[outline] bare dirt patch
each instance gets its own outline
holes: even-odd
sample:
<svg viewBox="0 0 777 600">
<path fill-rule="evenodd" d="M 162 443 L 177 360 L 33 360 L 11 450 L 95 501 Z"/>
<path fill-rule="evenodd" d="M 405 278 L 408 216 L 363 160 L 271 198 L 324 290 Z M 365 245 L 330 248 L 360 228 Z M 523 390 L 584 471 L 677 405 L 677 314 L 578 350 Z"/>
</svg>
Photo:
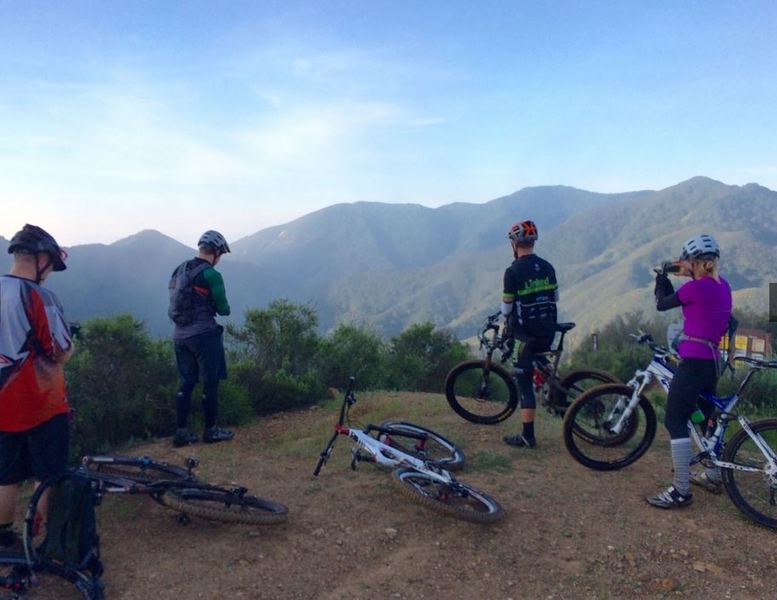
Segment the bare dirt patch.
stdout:
<svg viewBox="0 0 777 600">
<path fill-rule="evenodd" d="M 459 419 L 438 395 L 379 393 L 362 396 L 352 415 L 373 423 L 389 417 L 411 420 L 437 430 L 464 446 L 468 461 L 459 478 L 490 493 L 502 503 L 508 515 L 504 521 L 488 527 L 447 518 L 406 501 L 389 482 L 389 473 L 364 463 L 356 473 L 350 470 L 349 440 L 341 438 L 319 479 L 312 478 L 312 469 L 336 419 L 337 400 L 322 408 L 274 416 L 239 430 L 235 442 L 174 451 L 168 439 L 136 447 L 130 451 L 175 463 L 192 454 L 201 459 L 200 476 L 207 481 L 243 483 L 255 493 L 287 504 L 290 514 L 288 524 L 263 527 L 230 526 L 196 520 L 184 527 L 177 523 L 174 513 L 143 497 L 108 497 L 99 511 L 107 596 L 115 599 L 248 598 L 266 599 L 451 598 L 719 598 L 756 599 L 777 597 L 775 532 L 760 528 L 743 519 L 727 498 L 696 491 L 696 504 L 684 510 L 667 512 L 648 507 L 643 498 L 669 482 L 668 439 L 661 434 L 648 454 L 636 464 L 617 473 L 595 473 L 573 462 L 562 445 L 559 421 L 543 414 L 538 421 L 539 446 L 535 451 L 513 449 L 502 444 L 501 435 L 518 427 L 515 416 L 506 426 L 475 426 Z"/>
</svg>

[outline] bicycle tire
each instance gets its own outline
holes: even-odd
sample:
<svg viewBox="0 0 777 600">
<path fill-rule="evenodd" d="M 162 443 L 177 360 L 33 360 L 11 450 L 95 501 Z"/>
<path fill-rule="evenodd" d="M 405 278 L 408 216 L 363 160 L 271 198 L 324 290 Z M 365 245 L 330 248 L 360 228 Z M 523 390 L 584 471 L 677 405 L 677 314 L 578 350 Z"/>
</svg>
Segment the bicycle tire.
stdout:
<svg viewBox="0 0 777 600">
<path fill-rule="evenodd" d="M 181 467 L 151 460 L 145 457 L 101 455 L 90 457 L 95 462 L 87 462 L 86 466 L 91 471 L 117 476 L 143 484 L 149 484 L 157 481 L 172 480 L 188 480 L 193 481 L 197 479 L 189 471 Z"/>
<path fill-rule="evenodd" d="M 562 416 L 575 399 L 587 390 L 605 383 L 622 383 L 618 378 L 605 371 L 596 369 L 579 369 L 569 373 L 559 381 L 558 386 L 550 386 L 550 407 L 554 409 Z"/>
<path fill-rule="evenodd" d="M 613 435 L 608 428 L 609 421 L 603 420 L 604 414 L 610 414 L 618 402 L 629 403 L 633 392 L 632 388 L 624 384 L 605 384 L 590 389 L 575 400 L 566 412 L 563 425 L 563 435 L 565 446 L 574 459 L 584 466 L 595 470 L 608 471 L 621 469 L 635 462 L 648 450 L 654 439 L 657 425 L 655 412 L 651 404 L 644 396 L 640 396 L 637 412 L 633 413 L 623 432 Z M 602 458 L 594 457 L 600 451 Z M 629 432 L 628 437 L 624 437 L 624 432 Z M 638 417 L 641 410 L 642 418 Z M 580 434 L 581 429 L 586 435 Z"/>
<path fill-rule="evenodd" d="M 17 582 L 21 587 L 10 590 L 15 594 L 9 598 L 23 598 L 31 600 L 67 600 L 71 598 L 80 598 L 84 600 L 104 600 L 104 592 L 102 584 L 99 578 L 92 577 L 78 570 L 50 561 L 38 561 L 33 564 L 33 569 L 38 581 L 32 590 L 23 584 L 23 580 L 28 572 L 27 560 L 23 554 L 12 554 L 0 553 L 0 567 L 11 567 L 10 575 L 0 575 L 0 590 L 11 589 L 12 582 Z M 70 584 L 63 589 L 61 585 L 55 585 L 62 582 Z M 48 575 L 57 582 L 48 583 Z M 13 574 L 18 568 L 18 574 Z"/>
<path fill-rule="evenodd" d="M 287 507 L 279 503 L 259 497 L 247 495 L 238 497 L 226 490 L 210 490 L 194 488 L 168 489 L 160 496 L 160 502 L 169 508 L 188 515 L 225 523 L 258 524 L 279 524 L 285 522 L 289 516 Z"/>
<path fill-rule="evenodd" d="M 378 436 L 379 441 L 398 449 L 417 458 L 428 461 L 448 470 L 455 471 L 461 469 L 465 462 L 465 454 L 455 444 L 440 434 L 430 429 L 409 422 L 388 420 L 381 423 L 380 427 L 392 430 L 388 435 L 381 433 Z M 414 434 L 422 434 L 427 436 L 424 447 L 419 449 L 420 440 L 416 438 L 403 436 L 403 432 Z"/>
<path fill-rule="evenodd" d="M 722 457 L 723 461 L 745 466 L 753 466 L 762 467 L 762 472 L 752 473 L 730 469 L 722 469 L 722 480 L 727 493 L 736 507 L 749 518 L 759 525 L 772 529 L 777 529 L 777 473 L 768 471 L 768 461 L 744 429 L 735 434 L 726 444 Z M 751 428 L 770 448 L 777 456 L 777 419 L 764 419 L 750 424 Z"/>
<path fill-rule="evenodd" d="M 518 407 L 519 399 L 517 388 L 511 374 L 503 366 L 484 360 L 468 360 L 457 365 L 447 374 L 445 382 L 445 395 L 450 406 L 459 416 L 473 423 L 491 425 L 499 423 L 510 417 Z"/>
<path fill-rule="evenodd" d="M 437 482 L 429 475 L 410 468 L 402 467 L 392 471 L 392 481 L 402 493 L 413 501 L 437 512 L 471 522 L 484 524 L 497 522 L 504 517 L 504 510 L 496 500 L 483 492 L 458 481 L 458 486 L 466 492 L 466 496 L 452 492 Z"/>
</svg>

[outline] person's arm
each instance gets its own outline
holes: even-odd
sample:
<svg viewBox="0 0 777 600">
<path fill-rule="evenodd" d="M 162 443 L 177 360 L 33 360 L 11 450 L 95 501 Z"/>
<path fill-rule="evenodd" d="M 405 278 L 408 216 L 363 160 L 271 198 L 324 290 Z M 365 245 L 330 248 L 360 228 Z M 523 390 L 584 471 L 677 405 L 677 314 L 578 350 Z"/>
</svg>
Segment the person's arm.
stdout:
<svg viewBox="0 0 777 600">
<path fill-rule="evenodd" d="M 44 299 L 36 289 L 30 295 L 30 301 L 28 317 L 32 326 L 34 344 L 41 357 L 60 364 L 68 361 L 73 352 L 73 345 L 69 329 L 60 304 L 55 298 L 51 297 Z"/>
<path fill-rule="evenodd" d="M 223 278 L 219 272 L 212 268 L 208 268 L 203 272 L 203 276 L 210 290 L 211 296 L 214 302 L 217 314 L 224 316 L 230 315 L 231 310 L 227 300 Z"/>
<path fill-rule="evenodd" d="M 654 294 L 656 298 L 656 307 L 658 311 L 663 311 L 682 306 L 682 303 L 678 293 L 675 293 L 673 286 L 667 275 L 663 273 L 656 274 Z"/>
</svg>

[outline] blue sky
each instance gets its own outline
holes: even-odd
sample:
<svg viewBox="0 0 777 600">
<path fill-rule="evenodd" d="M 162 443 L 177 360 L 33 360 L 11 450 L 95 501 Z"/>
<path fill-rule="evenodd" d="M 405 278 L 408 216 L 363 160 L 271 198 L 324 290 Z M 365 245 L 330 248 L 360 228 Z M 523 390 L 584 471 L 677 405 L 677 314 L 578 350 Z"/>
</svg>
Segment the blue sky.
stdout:
<svg viewBox="0 0 777 600">
<path fill-rule="evenodd" d="M 699 174 L 733 184 L 758 183 L 777 190 L 777 3 L 771 1 L 603 2 L 317 1 L 313 2 L 145 1 L 0 1 L 0 198 L 3 216 L 0 234 L 7 238 L 26 221 L 46 226 L 64 244 L 112 241 L 150 227 L 192 246 L 203 229 L 217 228 L 232 240 L 335 203 L 360 201 L 407 202 L 433 206 L 454 202 L 484 202 L 527 186 L 561 184 L 602 192 L 663 188 Z"/>
</svg>

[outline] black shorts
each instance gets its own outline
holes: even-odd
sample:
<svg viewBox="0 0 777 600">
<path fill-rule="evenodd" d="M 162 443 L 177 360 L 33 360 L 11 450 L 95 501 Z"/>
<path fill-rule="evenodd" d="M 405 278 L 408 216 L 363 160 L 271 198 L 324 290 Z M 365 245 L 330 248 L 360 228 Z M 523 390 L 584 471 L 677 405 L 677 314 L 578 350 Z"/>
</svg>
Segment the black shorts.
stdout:
<svg viewBox="0 0 777 600">
<path fill-rule="evenodd" d="M 227 374 L 225 354 L 223 342 L 223 328 L 213 333 L 202 334 L 181 340 L 175 341 L 174 346 L 177 365 L 182 382 L 186 384 L 195 385 L 201 378 L 204 383 L 215 382 L 226 378 Z"/>
<path fill-rule="evenodd" d="M 0 432 L 0 485 L 17 484 L 31 478 L 42 481 L 66 470 L 68 466 L 70 433 L 68 413 L 62 413 L 29 430 L 21 432 Z"/>
</svg>

